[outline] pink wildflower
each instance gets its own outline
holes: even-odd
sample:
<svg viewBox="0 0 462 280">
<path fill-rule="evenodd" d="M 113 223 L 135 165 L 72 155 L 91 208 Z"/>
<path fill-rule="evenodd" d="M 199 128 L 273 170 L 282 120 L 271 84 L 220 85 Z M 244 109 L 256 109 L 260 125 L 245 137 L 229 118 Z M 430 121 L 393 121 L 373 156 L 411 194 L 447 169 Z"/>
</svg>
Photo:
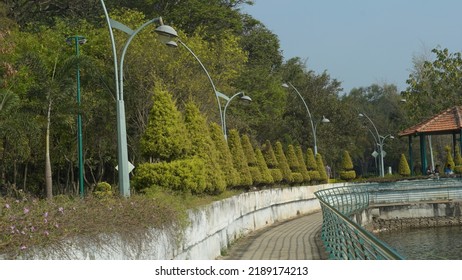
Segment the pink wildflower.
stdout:
<svg viewBox="0 0 462 280">
<path fill-rule="evenodd" d="M 5 207 L 8 209 L 10 209 L 10 205 L 9 204 L 5 204 Z"/>
<path fill-rule="evenodd" d="M 62 213 L 64 212 L 64 208 L 63 207 L 59 207 L 58 211 Z"/>
<path fill-rule="evenodd" d="M 24 214 L 30 213 L 28 212 L 31 211 L 27 208 L 24 208 Z"/>
<path fill-rule="evenodd" d="M 48 231 L 44 231 L 44 234 L 47 236 L 49 236 L 49 232 Z"/>
<path fill-rule="evenodd" d="M 49 217 L 48 216 L 48 212 L 45 212 L 44 215 L 45 218 Z"/>
<path fill-rule="evenodd" d="M 23 250 L 27 249 L 28 248 L 24 245 L 21 245 L 20 249 Z"/>
</svg>

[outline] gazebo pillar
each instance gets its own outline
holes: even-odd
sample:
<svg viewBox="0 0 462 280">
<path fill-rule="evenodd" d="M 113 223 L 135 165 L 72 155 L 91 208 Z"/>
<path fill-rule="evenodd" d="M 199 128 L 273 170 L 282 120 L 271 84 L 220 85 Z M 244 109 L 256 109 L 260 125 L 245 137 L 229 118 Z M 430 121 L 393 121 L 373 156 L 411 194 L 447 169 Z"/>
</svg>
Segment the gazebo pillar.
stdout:
<svg viewBox="0 0 462 280">
<path fill-rule="evenodd" d="M 421 168 L 422 174 L 426 174 L 427 163 L 426 150 L 426 138 L 424 134 L 420 134 L 420 143 L 421 161 Z M 432 168 L 434 168 L 433 166 Z"/>
<path fill-rule="evenodd" d="M 412 135 L 410 135 L 408 136 L 409 150 L 409 160 L 411 172 L 411 176 L 415 175 L 414 174 L 413 158 L 412 149 Z"/>
</svg>

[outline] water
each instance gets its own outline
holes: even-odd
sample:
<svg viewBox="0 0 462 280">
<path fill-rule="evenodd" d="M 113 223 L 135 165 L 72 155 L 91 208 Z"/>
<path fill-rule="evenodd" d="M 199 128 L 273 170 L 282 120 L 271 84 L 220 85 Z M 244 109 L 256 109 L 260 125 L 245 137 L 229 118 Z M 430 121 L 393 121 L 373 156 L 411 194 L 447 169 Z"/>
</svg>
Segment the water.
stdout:
<svg viewBox="0 0 462 280">
<path fill-rule="evenodd" d="M 462 226 L 453 226 L 451 227 L 419 228 L 417 229 L 408 229 L 400 231 L 378 233 L 377 237 L 385 242 L 407 259 L 412 260 L 462 260 Z"/>
</svg>

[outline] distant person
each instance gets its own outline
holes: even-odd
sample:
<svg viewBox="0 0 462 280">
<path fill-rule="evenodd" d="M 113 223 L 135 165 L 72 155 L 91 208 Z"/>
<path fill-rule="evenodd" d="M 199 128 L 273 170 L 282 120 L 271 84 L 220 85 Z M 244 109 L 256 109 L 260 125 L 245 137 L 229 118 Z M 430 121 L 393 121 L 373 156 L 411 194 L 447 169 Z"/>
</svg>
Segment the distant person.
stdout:
<svg viewBox="0 0 462 280">
<path fill-rule="evenodd" d="M 325 165 L 327 166 L 324 168 L 326 168 L 327 178 L 329 178 L 330 180 L 331 176 L 331 167 L 329 165 Z"/>
<path fill-rule="evenodd" d="M 434 173 L 437 178 L 439 178 L 439 174 L 440 172 L 438 163 L 435 167 Z"/>
<path fill-rule="evenodd" d="M 433 173 L 432 166 L 428 166 L 426 171 L 426 175 L 433 175 L 434 171 Z"/>
<path fill-rule="evenodd" d="M 447 175 L 452 175 L 453 173 L 452 168 L 451 170 L 451 165 L 449 164 L 448 163 L 444 170 L 446 176 Z"/>
</svg>

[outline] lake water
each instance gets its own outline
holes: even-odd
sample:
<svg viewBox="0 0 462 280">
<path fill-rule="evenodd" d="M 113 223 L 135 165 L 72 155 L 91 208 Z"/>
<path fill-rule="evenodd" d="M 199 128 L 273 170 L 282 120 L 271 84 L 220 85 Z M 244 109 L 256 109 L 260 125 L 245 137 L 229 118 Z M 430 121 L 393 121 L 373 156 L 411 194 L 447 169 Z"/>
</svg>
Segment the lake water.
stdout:
<svg viewBox="0 0 462 280">
<path fill-rule="evenodd" d="M 376 234 L 378 238 L 384 241 L 407 259 L 414 260 L 462 260 L 462 227 L 458 226 L 454 226 L 452 227 L 440 227 L 430 228 L 408 229 L 400 231 L 390 232 L 384 232 Z"/>
</svg>

